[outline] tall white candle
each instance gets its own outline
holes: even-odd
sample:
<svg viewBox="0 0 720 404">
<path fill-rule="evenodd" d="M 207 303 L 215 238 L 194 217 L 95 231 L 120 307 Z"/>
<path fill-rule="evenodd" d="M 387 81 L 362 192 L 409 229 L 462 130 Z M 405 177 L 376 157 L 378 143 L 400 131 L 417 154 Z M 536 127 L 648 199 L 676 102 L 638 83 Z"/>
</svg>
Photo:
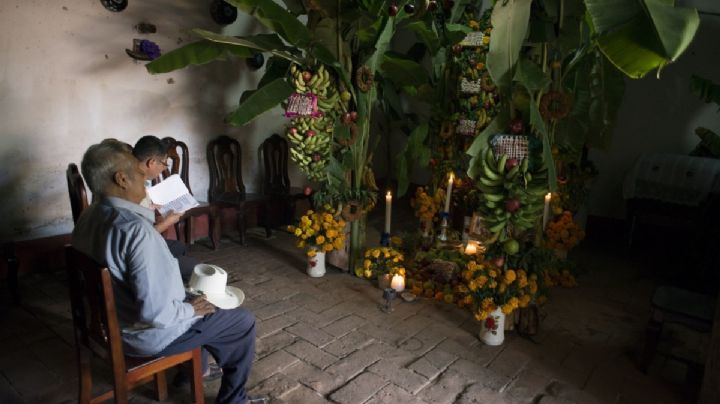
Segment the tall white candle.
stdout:
<svg viewBox="0 0 720 404">
<path fill-rule="evenodd" d="M 386 195 L 386 202 L 385 223 L 385 233 L 390 233 L 391 212 L 392 202 L 392 196 L 390 191 L 388 191 Z"/>
<path fill-rule="evenodd" d="M 552 194 L 548 192 L 545 196 L 544 201 L 545 201 L 544 205 L 543 218 L 543 232 L 546 228 L 547 224 L 549 220 L 550 212 L 550 204 L 552 196 Z"/>
<path fill-rule="evenodd" d="M 395 290 L 397 292 L 402 292 L 405 288 L 405 286 L 404 277 L 398 274 L 397 274 L 392 277 L 391 282 L 391 288 Z"/>
<path fill-rule="evenodd" d="M 450 172 L 446 193 L 444 212 L 449 212 L 451 199 L 452 190 L 454 178 L 454 174 Z"/>
</svg>

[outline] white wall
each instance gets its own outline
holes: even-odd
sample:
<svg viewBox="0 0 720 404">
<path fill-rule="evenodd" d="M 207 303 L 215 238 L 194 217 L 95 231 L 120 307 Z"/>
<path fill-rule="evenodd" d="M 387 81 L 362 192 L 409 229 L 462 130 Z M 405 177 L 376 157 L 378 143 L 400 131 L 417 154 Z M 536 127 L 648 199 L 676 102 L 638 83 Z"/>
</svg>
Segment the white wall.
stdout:
<svg viewBox="0 0 720 404">
<path fill-rule="evenodd" d="M 158 76 L 148 74 L 143 65 L 126 56 L 125 49 L 132 48 L 132 38 L 146 38 L 158 43 L 164 53 L 192 40 L 186 30 L 197 27 L 215 31 L 222 30 L 209 16 L 209 0 L 130 0 L 128 8 L 119 14 L 104 10 L 99 0 L 1 0 L 0 5 L 0 238 L 27 239 L 71 232 L 72 223 L 64 173 L 69 162 L 79 163 L 86 147 L 108 137 L 114 137 L 132 144 L 142 135 L 172 136 L 187 143 L 191 154 L 190 186 L 199 199 L 207 198 L 208 172 L 205 151 L 207 142 L 219 134 L 228 134 L 237 138 L 243 147 L 243 167 L 245 183 L 250 191 L 258 189 L 260 179 L 257 150 L 263 139 L 275 132 L 280 132 L 285 122 L 278 108 L 243 128 L 232 128 L 223 123 L 224 116 L 235 107 L 243 90 L 255 88 L 262 72 L 251 72 L 243 61 L 218 62 Z M 234 24 L 223 29 L 225 33 L 240 35 L 256 32 L 261 29 L 253 20 L 241 14 Z M 157 25 L 158 34 L 140 35 L 132 28 L 142 20 Z M 291 178 L 296 185 L 301 185 L 301 178 L 293 169 Z"/>
<path fill-rule="evenodd" d="M 590 215 L 624 218 L 624 201 L 622 197 L 622 183 L 625 176 L 641 153 L 669 153 L 686 154 L 699 142 L 693 130 L 698 126 L 704 126 L 720 134 L 720 114 L 715 104 L 705 104 L 689 92 L 690 75 L 695 74 L 720 84 L 720 47 L 718 43 L 720 36 L 720 16 L 701 14 L 701 23 L 695 38 L 687 51 L 674 63 L 667 66 L 661 73 L 660 80 L 653 73 L 640 80 L 626 80 L 627 88 L 619 113 L 612 143 L 608 151 L 592 150 L 589 158 L 596 163 L 600 173 L 592 185 L 588 210 Z M 710 10 L 699 0 L 695 0 L 693 4 L 701 10 Z"/>
</svg>

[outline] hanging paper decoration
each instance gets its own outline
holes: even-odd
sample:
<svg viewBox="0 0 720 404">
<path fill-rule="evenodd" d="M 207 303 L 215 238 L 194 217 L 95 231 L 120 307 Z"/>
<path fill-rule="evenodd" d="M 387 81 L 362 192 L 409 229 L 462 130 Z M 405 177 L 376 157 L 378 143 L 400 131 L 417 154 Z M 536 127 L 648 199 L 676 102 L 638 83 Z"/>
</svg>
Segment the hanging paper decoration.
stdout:
<svg viewBox="0 0 720 404">
<path fill-rule="evenodd" d="M 317 96 L 311 93 L 302 94 L 294 93 L 288 99 L 285 116 L 289 118 L 300 116 L 309 117 L 317 117 L 322 115 L 322 113 L 318 111 L 317 104 Z"/>
</svg>

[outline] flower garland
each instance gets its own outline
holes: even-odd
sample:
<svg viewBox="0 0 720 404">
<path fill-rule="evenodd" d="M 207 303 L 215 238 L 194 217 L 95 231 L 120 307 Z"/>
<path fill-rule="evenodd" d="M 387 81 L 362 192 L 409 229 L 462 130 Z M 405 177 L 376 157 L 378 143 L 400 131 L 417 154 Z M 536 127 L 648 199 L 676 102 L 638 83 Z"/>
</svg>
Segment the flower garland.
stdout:
<svg viewBox="0 0 720 404">
<path fill-rule="evenodd" d="M 565 211 L 553 221 L 549 222 L 545 231 L 546 237 L 545 246 L 549 248 L 568 251 L 577 245 L 585 236 L 585 232 L 574 220 L 570 211 Z"/>
</svg>

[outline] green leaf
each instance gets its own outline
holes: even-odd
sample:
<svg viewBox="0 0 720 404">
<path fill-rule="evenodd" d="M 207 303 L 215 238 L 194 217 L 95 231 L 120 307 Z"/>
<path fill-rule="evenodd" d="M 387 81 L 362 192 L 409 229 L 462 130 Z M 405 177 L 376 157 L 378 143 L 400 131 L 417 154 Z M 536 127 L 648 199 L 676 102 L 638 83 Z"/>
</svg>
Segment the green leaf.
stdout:
<svg viewBox="0 0 720 404">
<path fill-rule="evenodd" d="M 403 115 L 403 110 L 400 98 L 396 89 L 394 85 L 390 82 L 383 82 L 382 89 L 383 100 L 385 101 L 390 108 L 398 117 Z"/>
<path fill-rule="evenodd" d="M 697 96 L 706 103 L 712 102 L 716 104 L 720 105 L 720 85 L 715 83 L 710 80 L 702 78 L 692 74 L 690 81 L 690 85 L 691 93 Z"/>
<path fill-rule="evenodd" d="M 544 122 L 534 99 L 531 96 L 530 111 L 530 124 L 536 131 L 541 138 L 543 146 L 543 161 L 548 169 L 548 184 L 551 192 L 557 192 L 557 175 L 548 132 Z"/>
<path fill-rule="evenodd" d="M 453 8 L 452 8 L 450 17 L 449 19 L 450 23 L 457 23 L 461 18 L 465 10 L 467 5 L 471 3 L 471 0 L 459 0 L 454 2 Z"/>
<path fill-rule="evenodd" d="M 263 34 L 247 37 L 231 37 L 200 29 L 193 29 L 192 32 L 206 40 L 221 44 L 240 46 L 259 50 L 265 52 L 269 52 L 277 56 L 285 58 L 299 64 L 303 63 L 302 59 L 294 55 L 295 49 L 285 46 L 278 36 L 274 34 Z"/>
<path fill-rule="evenodd" d="M 458 43 L 464 39 L 468 33 L 474 31 L 467 26 L 463 24 L 448 24 L 445 26 L 446 30 L 445 31 L 447 43 L 444 45 L 449 46 L 454 45 Z"/>
<path fill-rule="evenodd" d="M 384 77 L 392 82 L 398 87 L 413 86 L 417 87 L 428 82 L 427 74 L 424 68 L 419 64 L 412 60 L 404 58 L 401 55 L 388 52 L 383 56 L 381 65 L 379 71 Z"/>
<path fill-rule="evenodd" d="M 165 73 L 183 68 L 192 65 L 200 65 L 208 63 L 218 59 L 223 59 L 230 55 L 243 58 L 252 56 L 255 51 L 247 47 L 233 44 L 219 44 L 204 40 L 191 43 L 166 53 L 144 66 L 152 74 Z"/>
<path fill-rule="evenodd" d="M 428 164 L 430 157 L 430 151 L 424 143 L 428 133 L 428 123 L 423 123 L 415 128 L 411 133 L 404 148 L 400 153 L 400 157 L 398 161 L 396 174 L 398 182 L 398 197 L 403 196 L 407 191 L 409 183 L 409 177 L 417 163 L 420 167 L 424 167 Z"/>
<path fill-rule="evenodd" d="M 303 4 L 302 0 L 283 0 L 283 2 L 286 6 L 287 10 L 294 15 L 308 14 Z"/>
<path fill-rule="evenodd" d="M 423 21 L 415 21 L 404 26 L 409 30 L 414 33 L 419 40 L 426 45 L 431 55 L 435 55 L 440 47 L 440 40 L 436 32 L 434 31 L 433 26 Z"/>
<path fill-rule="evenodd" d="M 374 50 L 365 62 L 372 72 L 376 72 L 383 60 L 383 56 L 389 47 L 391 41 L 394 34 L 394 25 L 391 17 L 383 17 L 380 31 L 374 46 Z"/>
<path fill-rule="evenodd" d="M 536 64 L 526 59 L 521 59 L 517 64 L 514 80 L 519 82 L 530 92 L 535 92 L 546 88 L 551 82 L 549 75 L 549 73 L 543 72 L 541 68 Z"/>
<path fill-rule="evenodd" d="M 241 126 L 250 122 L 264 112 L 273 108 L 278 105 L 293 93 L 294 88 L 283 79 L 279 78 L 257 90 L 240 103 L 239 107 L 227 117 L 227 122 L 235 126 Z"/>
<path fill-rule="evenodd" d="M 597 42 L 604 55 L 622 72 L 632 78 L 639 78 L 653 70 L 659 70 L 667 64 L 674 61 L 685 51 L 692 40 L 699 25 L 699 17 L 696 9 L 685 7 L 676 7 L 673 0 L 586 0 L 588 19 L 597 35 Z"/>
<path fill-rule="evenodd" d="M 508 0 L 504 2 L 497 2 L 493 9 L 491 19 L 493 28 L 489 51 L 487 57 L 487 68 L 495 84 L 507 90 L 511 86 L 512 70 L 518 58 L 522 45 L 527 33 L 530 14 L 530 6 L 533 0 Z"/>
<path fill-rule="evenodd" d="M 265 73 L 258 84 L 258 88 L 263 87 L 276 79 L 285 77 L 288 71 L 290 64 L 288 60 L 275 56 L 271 56 L 267 61 L 265 65 Z"/>
<path fill-rule="evenodd" d="M 254 17 L 263 25 L 279 35 L 289 43 L 299 48 L 304 48 L 310 41 L 310 33 L 306 26 L 284 8 L 273 1 L 243 0 L 226 0 L 229 4 L 233 5 L 242 11 Z"/>
</svg>

